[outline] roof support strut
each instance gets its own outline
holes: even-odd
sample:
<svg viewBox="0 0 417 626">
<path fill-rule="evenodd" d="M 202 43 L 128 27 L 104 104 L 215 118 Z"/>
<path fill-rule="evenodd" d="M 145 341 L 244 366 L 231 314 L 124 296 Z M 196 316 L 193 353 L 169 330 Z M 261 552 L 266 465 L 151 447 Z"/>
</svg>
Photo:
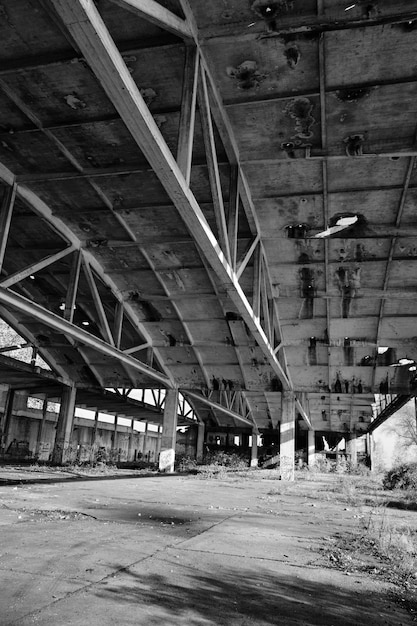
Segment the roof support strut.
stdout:
<svg viewBox="0 0 417 626">
<path fill-rule="evenodd" d="M 98 351 L 102 354 L 118 359 L 118 361 L 158 382 L 165 387 L 173 387 L 171 380 L 163 374 L 151 368 L 91 334 L 81 329 L 60 317 L 38 305 L 32 301 L 8 290 L 0 287 L 0 303 L 12 309 L 15 309 L 48 326 L 59 333 L 62 333 L 83 345 Z"/>
<path fill-rule="evenodd" d="M 234 272 L 206 220 L 180 169 L 161 134 L 130 73 L 94 4 L 86 0 L 54 0 L 52 5 L 62 20 L 133 137 L 145 155 L 189 229 L 204 256 L 215 272 L 223 287 L 235 305 L 285 389 L 291 388 L 291 384 L 277 358 L 259 321 L 255 316 Z"/>
<path fill-rule="evenodd" d="M 236 412 L 224 406 L 219 403 L 213 401 L 206 397 L 188 390 L 181 390 L 185 397 L 195 401 L 199 402 L 212 408 L 228 416 L 249 426 L 254 426 L 254 422 L 248 419 Z"/>
<path fill-rule="evenodd" d="M 129 10 L 138 16 L 145 19 L 162 28 L 182 38 L 191 38 L 191 31 L 186 22 L 154 0 L 110 0 L 120 6 Z"/>
<path fill-rule="evenodd" d="M 9 231 L 16 193 L 16 184 L 13 184 L 5 189 L 2 202 L 0 209 L 0 273 L 1 271 L 4 259 Z"/>
</svg>

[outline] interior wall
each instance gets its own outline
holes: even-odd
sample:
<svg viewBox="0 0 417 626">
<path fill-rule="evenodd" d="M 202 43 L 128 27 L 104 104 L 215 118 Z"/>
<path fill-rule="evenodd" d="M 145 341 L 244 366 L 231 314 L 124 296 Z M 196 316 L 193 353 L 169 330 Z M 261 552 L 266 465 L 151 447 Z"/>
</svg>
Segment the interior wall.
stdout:
<svg viewBox="0 0 417 626">
<path fill-rule="evenodd" d="M 136 431 L 132 432 L 128 426 L 117 425 L 117 444 L 113 447 L 114 429 L 114 424 L 99 421 L 95 439 L 95 447 L 92 446 L 94 421 L 85 418 L 75 417 L 70 445 L 71 459 L 75 462 L 89 462 L 93 457 L 97 460 L 119 462 L 130 462 L 139 461 L 156 462 L 159 454 L 159 433 L 149 430 L 145 433 Z M 50 461 L 55 439 L 56 426 L 58 415 L 48 411 L 37 453 L 39 431 L 42 423 L 42 410 L 26 408 L 27 394 L 17 394 L 14 404 L 14 410 L 10 422 L 9 431 L 4 448 L 1 452 L 2 459 L 36 459 L 40 461 Z M 3 415 L 7 390 L 0 390 L 0 415 Z"/>
</svg>

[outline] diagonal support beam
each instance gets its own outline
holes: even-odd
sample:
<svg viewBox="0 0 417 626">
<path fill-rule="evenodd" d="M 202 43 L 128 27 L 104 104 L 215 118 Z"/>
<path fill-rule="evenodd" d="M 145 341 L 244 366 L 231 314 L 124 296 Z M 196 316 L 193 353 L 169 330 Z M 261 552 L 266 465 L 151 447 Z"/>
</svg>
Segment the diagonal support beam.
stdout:
<svg viewBox="0 0 417 626">
<path fill-rule="evenodd" d="M 0 281 L 0 287 L 7 288 L 27 278 L 31 275 L 49 266 L 67 256 L 76 249 L 72 246 L 69 247 L 32 264 Z"/>
<path fill-rule="evenodd" d="M 198 89 L 198 96 L 199 110 L 204 142 L 208 169 L 208 173 L 218 234 L 221 245 L 221 249 L 225 252 L 228 262 L 231 263 L 231 259 L 223 195 L 221 185 L 220 174 L 216 150 L 214 130 L 210 107 L 208 89 L 205 70 L 201 67 L 200 72 L 200 81 Z"/>
<path fill-rule="evenodd" d="M 65 335 L 82 344 L 96 350 L 102 354 L 116 359 L 120 362 L 158 382 L 164 387 L 173 388 L 174 386 L 171 380 L 163 374 L 150 368 L 141 362 L 128 355 L 91 334 L 72 324 L 60 317 L 38 305 L 30 300 L 3 288 L 0 288 L 0 303 L 9 308 L 11 308 L 25 314 L 29 317 L 47 325 L 54 330 Z"/>
<path fill-rule="evenodd" d="M 5 254 L 10 227 L 15 198 L 16 196 L 16 184 L 14 183 L 5 190 L 0 211 L 0 273 L 2 268 Z"/>
<path fill-rule="evenodd" d="M 124 316 L 124 310 L 122 302 L 117 302 L 115 308 L 115 316 L 113 332 L 114 340 L 116 347 L 120 349 L 122 337 Z"/>
<path fill-rule="evenodd" d="M 260 241 L 259 233 L 250 244 L 247 249 L 244 253 L 241 258 L 237 263 L 237 267 L 236 274 L 239 280 L 243 273 L 246 268 L 258 245 Z"/>
<path fill-rule="evenodd" d="M 185 397 L 202 403 L 238 421 L 240 421 L 249 426 L 253 427 L 253 421 L 249 420 L 238 413 L 220 404 L 213 401 L 206 397 L 190 391 L 181 390 L 181 392 Z"/>
<path fill-rule="evenodd" d="M 246 176 L 242 169 L 240 156 L 238 146 L 229 120 L 226 113 L 208 62 L 200 45 L 198 29 L 189 0 L 179 0 L 185 16 L 193 32 L 193 36 L 199 50 L 202 67 L 205 69 L 210 88 L 212 114 L 232 168 L 235 166 L 238 177 L 238 194 L 251 231 L 254 236 L 259 235 L 260 228 L 250 190 Z M 280 320 L 276 303 L 273 304 L 274 320 L 274 328 L 279 338 L 281 338 L 281 331 Z M 292 384 L 284 356 L 283 358 L 287 381 L 284 386 L 287 384 L 288 388 L 292 388 Z M 267 269 L 268 284 L 272 284 L 270 275 Z M 229 234 L 233 232 L 233 225 L 229 225 Z"/>
<path fill-rule="evenodd" d="M 7 352 L 9 352 L 22 349 L 22 348 L 26 348 L 33 347 L 31 343 L 29 343 L 25 342 L 25 343 L 5 346 L 0 348 L 0 354 Z"/>
<path fill-rule="evenodd" d="M 178 165 L 185 178 L 188 185 L 190 184 L 193 146 L 196 112 L 197 88 L 200 64 L 198 50 L 192 46 L 187 46 L 186 51 L 182 95 L 181 113 L 179 127 L 177 158 Z"/>
<path fill-rule="evenodd" d="M 262 278 L 262 253 L 259 245 L 254 253 L 253 280 L 253 290 L 252 307 L 255 315 L 257 319 L 260 319 L 261 313 L 261 300 Z"/>
<path fill-rule="evenodd" d="M 145 343 L 143 344 L 131 347 L 123 351 L 126 354 L 132 354 L 136 352 L 141 351 L 150 347 L 150 345 L 149 343 Z"/>
<path fill-rule="evenodd" d="M 60 221 L 53 213 L 50 207 L 44 202 L 32 191 L 28 188 L 16 182 L 16 176 L 4 164 L 0 162 L 0 180 L 6 185 L 11 186 L 15 186 L 16 197 L 49 223 L 63 239 L 69 242 L 74 250 L 80 253 L 81 243 L 71 230 Z M 151 346 L 151 339 L 132 310 L 122 301 L 117 298 L 120 304 L 123 306 L 124 314 L 134 326 L 140 329 L 139 336 L 143 336 L 145 341 L 147 340 Z M 155 357 L 156 362 L 161 363 L 162 359 L 159 356 L 158 351 L 153 348 L 149 348 L 148 364 L 151 370 L 154 371 L 152 367 Z M 2 315 L 12 326 L 17 324 L 17 320 L 9 319 L 7 308 L 3 306 Z M 66 373 L 58 363 L 54 361 L 54 369 L 59 372 L 62 378 L 66 378 Z M 25 335 L 30 341 L 35 342 L 35 338 L 25 328 Z M 118 290 L 114 284 L 106 282 L 114 295 Z M 166 377 L 170 380 L 171 385 L 174 385 L 174 379 L 168 372 Z M 97 263 L 94 269 L 100 275 L 100 267 Z M 94 258 L 90 257 L 89 261 L 91 265 Z M 105 276 L 102 276 L 102 280 L 104 281 Z M 68 381 L 68 385 L 72 383 Z"/>
<path fill-rule="evenodd" d="M 90 266 L 87 260 L 83 256 L 83 267 L 86 278 L 90 288 L 91 293 L 98 317 L 99 321 L 99 325 L 105 339 L 110 345 L 115 346 L 115 343 L 107 318 L 101 298 Z"/>
<path fill-rule="evenodd" d="M 73 259 L 69 278 L 69 282 L 67 292 L 65 303 L 64 314 L 64 319 L 68 320 L 69 322 L 73 321 L 75 306 L 76 297 L 77 293 L 80 274 L 81 264 L 81 254 L 80 250 L 76 250 Z"/>
<path fill-rule="evenodd" d="M 271 304 L 273 305 L 272 301 L 269 297 L 267 279 L 265 268 L 266 263 L 265 259 L 262 254 L 261 260 L 262 262 L 262 274 L 261 297 L 261 307 L 269 340 L 272 344 L 273 338 L 273 310 Z"/>
<path fill-rule="evenodd" d="M 237 252 L 239 223 L 239 205 L 240 201 L 239 190 L 239 172 L 238 167 L 235 163 L 230 166 L 229 195 L 228 212 L 227 217 L 228 221 L 227 228 L 229 239 L 229 243 L 232 267 L 236 272 L 237 264 Z"/>
<path fill-rule="evenodd" d="M 179 17 L 161 5 L 160 3 L 153 0 L 110 0 L 115 4 L 130 11 L 139 17 L 143 18 L 159 27 L 172 33 L 182 38 L 189 39 L 192 35 L 191 31 L 185 20 Z"/>
<path fill-rule="evenodd" d="M 190 231 L 204 256 L 213 269 L 221 283 L 238 310 L 285 389 L 291 389 L 291 384 L 275 355 L 261 324 L 255 317 L 252 309 L 232 269 L 226 259 L 198 204 L 154 120 L 95 6 L 86 0 L 54 0 L 53 5 L 79 47 L 83 55 L 135 140 L 142 150 Z"/>
<path fill-rule="evenodd" d="M 296 398 L 295 401 L 296 407 L 300 414 L 303 418 L 309 429 L 310 430 L 314 430 L 311 422 L 310 418 L 298 398 Z"/>
<path fill-rule="evenodd" d="M 96 311 L 98 316 L 99 326 L 105 341 L 109 344 L 114 347 L 120 348 L 121 334 L 122 330 L 120 326 L 120 336 L 117 344 L 115 340 L 114 336 L 110 327 L 104 307 L 92 270 L 88 261 L 82 253 L 82 258 L 84 271 L 91 293 Z M 133 386 L 135 383 L 130 371 L 122 364 L 125 371 Z M 119 302 L 118 304 L 118 310 L 121 317 L 119 318 L 122 324 L 123 318 L 123 308 Z"/>
</svg>

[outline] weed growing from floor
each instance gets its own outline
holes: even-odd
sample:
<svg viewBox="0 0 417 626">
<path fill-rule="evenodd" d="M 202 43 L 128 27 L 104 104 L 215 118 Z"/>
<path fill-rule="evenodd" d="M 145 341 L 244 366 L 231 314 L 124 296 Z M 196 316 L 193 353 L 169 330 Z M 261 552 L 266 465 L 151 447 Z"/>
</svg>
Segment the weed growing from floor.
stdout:
<svg viewBox="0 0 417 626">
<path fill-rule="evenodd" d="M 380 475 L 358 476 L 345 475 L 336 480 L 332 490 L 334 500 L 348 504 L 357 520 L 356 530 L 335 540 L 333 549 L 327 554 L 332 565 L 344 570 L 376 574 L 404 588 L 415 588 L 417 583 L 417 526 L 412 518 L 408 520 L 398 512 L 398 509 L 414 508 L 412 501 L 417 509 L 416 489 L 386 491 L 384 477 Z"/>
<path fill-rule="evenodd" d="M 410 463 L 408 464 L 402 464 L 398 465 L 386 472 L 383 481 L 384 488 L 390 490 L 395 489 L 410 490 L 417 491 L 417 463 Z"/>
<path fill-rule="evenodd" d="M 417 556 L 417 533 L 411 527 L 404 523 L 399 524 L 388 517 L 386 506 L 374 507 L 362 518 L 363 538 L 377 555 L 385 561 L 389 563 L 391 568 L 402 578 L 417 577 L 416 554 Z"/>
<path fill-rule="evenodd" d="M 230 473 L 244 477 L 248 473 L 254 473 L 248 466 L 248 459 L 235 453 L 230 453 L 223 451 L 216 451 L 206 454 L 202 463 L 198 463 L 193 459 L 189 457 L 183 457 L 177 460 L 176 467 L 179 472 L 191 472 L 195 474 L 200 478 L 209 479 L 224 479 L 228 477 Z"/>
</svg>

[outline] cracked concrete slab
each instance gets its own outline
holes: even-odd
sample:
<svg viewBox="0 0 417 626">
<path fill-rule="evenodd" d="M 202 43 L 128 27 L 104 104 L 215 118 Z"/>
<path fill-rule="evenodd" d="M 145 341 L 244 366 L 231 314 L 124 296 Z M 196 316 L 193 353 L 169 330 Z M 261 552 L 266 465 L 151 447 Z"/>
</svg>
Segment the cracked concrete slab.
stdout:
<svg viewBox="0 0 417 626">
<path fill-rule="evenodd" d="M 273 480 L 223 481 L 174 476 L 168 479 L 144 478 L 51 484 L 35 484 L 0 488 L 0 523 L 2 530 L 0 569 L 1 594 L 0 611 L 2 626 L 58 626 L 85 626 L 141 625 L 152 626 L 334 626 L 342 624 L 349 626 L 412 625 L 412 615 L 391 600 L 392 584 L 363 575 L 330 569 L 325 554 L 331 538 L 354 527 L 358 522 L 353 509 L 331 500 L 313 500 L 297 490 L 297 485 L 287 487 Z"/>
</svg>

